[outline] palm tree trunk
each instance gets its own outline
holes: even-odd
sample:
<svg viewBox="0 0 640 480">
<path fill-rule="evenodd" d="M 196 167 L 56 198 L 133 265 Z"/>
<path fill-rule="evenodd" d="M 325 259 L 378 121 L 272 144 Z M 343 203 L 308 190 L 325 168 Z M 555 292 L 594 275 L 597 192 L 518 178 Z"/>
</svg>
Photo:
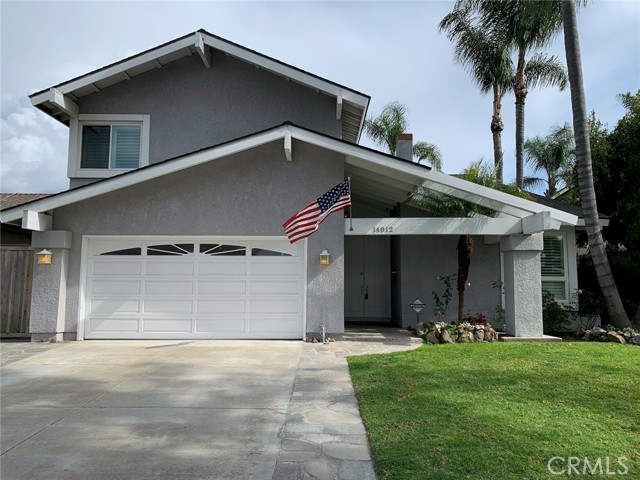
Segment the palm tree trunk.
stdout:
<svg viewBox="0 0 640 480">
<path fill-rule="evenodd" d="M 464 315 L 464 298 L 466 289 L 471 257 L 473 252 L 474 241 L 472 237 L 468 235 L 460 235 L 457 246 L 458 254 L 458 271 L 457 280 L 458 302 L 458 323 L 461 323 Z"/>
<path fill-rule="evenodd" d="M 591 156 L 589 140 L 587 115 L 581 64 L 581 58 L 576 17 L 576 8 L 574 0 L 562 0 L 562 13 L 564 28 L 564 42 L 570 83 L 573 120 L 576 148 L 576 159 L 578 174 L 578 179 L 581 201 L 590 248 L 598 280 L 604 299 L 611 324 L 620 328 L 632 326 L 624 309 L 610 268 L 600 227 L 593 181 Z"/>
<path fill-rule="evenodd" d="M 498 87 L 494 84 L 493 89 L 494 96 L 493 99 L 493 112 L 491 124 L 491 129 L 493 137 L 494 159 L 495 173 L 499 184 L 503 184 L 503 155 L 501 139 L 501 134 L 504 128 L 504 125 L 501 118 L 501 99 Z"/>
<path fill-rule="evenodd" d="M 524 109 L 527 92 L 527 86 L 524 73 L 525 69 L 525 55 L 526 51 L 524 46 L 519 46 L 518 59 L 516 74 L 513 85 L 516 102 L 516 155 L 516 186 L 521 189 L 523 188 L 524 180 L 523 166 L 524 162 L 523 157 L 524 133 Z"/>
</svg>

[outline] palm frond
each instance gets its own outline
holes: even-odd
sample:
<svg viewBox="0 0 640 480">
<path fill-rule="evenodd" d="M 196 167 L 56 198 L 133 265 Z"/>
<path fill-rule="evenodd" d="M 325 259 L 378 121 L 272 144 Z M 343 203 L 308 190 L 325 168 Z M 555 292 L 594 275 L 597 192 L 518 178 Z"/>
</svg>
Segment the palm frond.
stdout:
<svg viewBox="0 0 640 480">
<path fill-rule="evenodd" d="M 528 86 L 533 89 L 538 86 L 543 87 L 551 86 L 556 87 L 563 91 L 568 85 L 568 78 L 566 69 L 556 56 L 551 56 L 544 53 L 537 53 L 528 60 L 525 69 L 525 74 Z"/>
<path fill-rule="evenodd" d="M 443 161 L 441 153 L 438 147 L 434 144 L 422 141 L 418 141 L 413 146 L 413 155 L 418 158 L 418 163 L 424 160 L 434 168 L 441 171 L 443 165 Z"/>
</svg>

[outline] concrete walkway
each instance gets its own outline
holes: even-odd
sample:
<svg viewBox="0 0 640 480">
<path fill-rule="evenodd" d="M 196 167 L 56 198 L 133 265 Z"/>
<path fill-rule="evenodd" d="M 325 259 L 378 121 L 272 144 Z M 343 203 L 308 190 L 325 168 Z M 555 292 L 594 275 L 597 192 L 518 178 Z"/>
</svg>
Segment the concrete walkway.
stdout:
<svg viewBox="0 0 640 480">
<path fill-rule="evenodd" d="M 375 479 L 366 437 L 351 384 L 345 356 L 416 348 L 417 343 L 388 339 L 382 342 L 338 342 L 325 345 L 282 341 L 92 341 L 55 344 L 3 343 L 1 347 L 1 479 L 260 479 Z"/>
</svg>

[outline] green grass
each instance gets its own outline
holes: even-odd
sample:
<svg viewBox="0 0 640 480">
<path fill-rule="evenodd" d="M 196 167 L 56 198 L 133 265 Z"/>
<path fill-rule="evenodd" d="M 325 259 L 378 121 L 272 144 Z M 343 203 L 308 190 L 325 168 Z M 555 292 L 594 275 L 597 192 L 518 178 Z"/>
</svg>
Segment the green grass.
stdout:
<svg viewBox="0 0 640 480">
<path fill-rule="evenodd" d="M 379 480 L 458 479 L 490 480 L 563 478 L 549 474 L 546 463 L 554 456 L 588 458 L 592 464 L 599 458 L 610 457 L 610 472 L 621 468 L 616 462 L 620 456 L 630 470 L 626 476 L 617 475 L 612 478 L 640 478 L 640 347 L 605 343 L 562 343 L 465 344 L 424 346 L 416 350 L 391 354 L 349 357 L 349 364 L 362 416 L 368 432 Z M 560 462 L 552 465 L 557 471 L 567 466 Z M 603 466 L 603 478 L 610 478 Z M 571 478 L 585 478 L 572 472 Z"/>
</svg>

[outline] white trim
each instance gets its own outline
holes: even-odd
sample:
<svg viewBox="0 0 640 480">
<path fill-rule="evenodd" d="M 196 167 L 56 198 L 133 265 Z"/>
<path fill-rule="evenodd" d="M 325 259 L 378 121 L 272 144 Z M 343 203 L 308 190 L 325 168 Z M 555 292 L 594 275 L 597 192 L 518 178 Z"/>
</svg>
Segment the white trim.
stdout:
<svg viewBox="0 0 640 480">
<path fill-rule="evenodd" d="M 292 154 L 293 156 L 292 147 L 292 140 L 290 132 L 286 131 L 284 137 L 284 147 L 285 157 L 287 161 L 292 162 L 293 159 Z"/>
<path fill-rule="evenodd" d="M 341 88 L 338 92 L 336 99 L 336 118 L 337 120 L 341 120 L 342 115 L 343 101 L 342 91 Z"/>
<path fill-rule="evenodd" d="M 86 301 L 86 282 L 88 271 L 89 240 L 93 237 L 84 235 L 83 234 L 81 244 L 80 271 L 80 277 L 78 295 L 79 295 L 78 304 L 77 331 L 77 340 L 79 341 L 84 340 Z"/>
<path fill-rule="evenodd" d="M 208 46 L 205 45 L 201 32 L 196 32 L 194 46 L 199 55 L 203 62 L 206 68 L 211 68 L 211 52 Z"/>
<path fill-rule="evenodd" d="M 393 235 L 508 235 L 522 232 L 522 220 L 515 218 L 495 218 L 480 217 L 476 218 L 353 218 L 353 230 L 351 230 L 351 219 L 345 219 L 344 235 L 376 235 L 380 236 Z"/>
<path fill-rule="evenodd" d="M 93 169 L 81 168 L 82 134 L 82 128 L 85 124 L 98 125 L 130 124 L 141 125 L 140 154 L 139 165 L 137 168 L 147 166 L 149 162 L 150 120 L 150 115 L 116 114 L 82 114 L 70 120 L 68 171 L 68 178 L 109 178 L 135 169 L 119 169 L 115 168 L 97 169 Z"/>
<path fill-rule="evenodd" d="M 79 106 L 68 97 L 55 88 L 49 88 L 49 102 L 62 111 L 71 117 L 76 117 L 79 112 Z"/>
<path fill-rule="evenodd" d="M 36 212 L 31 210 L 24 210 L 22 218 L 22 228 L 27 230 L 38 231 L 44 231 L 52 229 L 53 219 L 52 215 L 41 213 Z"/>
<path fill-rule="evenodd" d="M 125 74 L 127 70 L 133 69 L 147 63 L 180 50 L 196 46 L 201 38 L 203 44 L 216 49 L 250 63 L 312 88 L 337 97 L 339 90 L 343 89 L 343 99 L 363 108 L 362 122 L 369 103 L 368 97 L 330 82 L 274 60 L 267 58 L 262 55 L 206 33 L 198 31 L 183 38 L 129 59 L 99 70 L 95 72 L 62 84 L 56 87 L 62 94 L 66 94 L 113 76 Z M 37 106 L 50 100 L 50 94 L 48 90 L 30 98 L 32 105 Z"/>
<path fill-rule="evenodd" d="M 577 216 L 469 182 L 411 163 L 392 158 L 387 155 L 315 133 L 290 125 L 286 125 L 264 132 L 158 164 L 145 169 L 131 171 L 125 175 L 119 176 L 91 185 L 33 202 L 28 206 L 31 210 L 42 212 L 166 175 L 278 140 L 283 140 L 287 134 L 298 140 L 346 155 L 345 162 L 390 176 L 400 177 L 405 182 L 439 191 L 486 206 L 498 209 L 517 218 L 523 218 L 538 212 L 549 211 L 552 221 L 574 226 L 578 220 Z M 22 210 L 19 206 L 0 213 L 1 222 L 15 221 L 22 216 Z"/>
<path fill-rule="evenodd" d="M 95 83 L 115 75 L 121 74 L 127 70 L 131 69 L 152 61 L 158 58 L 172 53 L 181 49 L 191 47 L 194 42 L 194 35 L 189 35 L 188 37 L 178 40 L 159 48 L 154 49 L 146 53 L 102 69 L 74 80 L 62 84 L 56 87 L 61 92 L 65 94 L 69 93 L 93 83 Z M 31 98 L 32 105 L 36 106 L 48 101 L 48 90 Z"/>
<path fill-rule="evenodd" d="M 306 334 L 307 328 L 307 313 L 308 291 L 308 286 L 309 282 L 308 275 L 308 240 L 306 237 L 303 241 L 303 254 L 304 258 L 303 267 L 303 276 L 304 280 L 303 285 L 303 304 L 302 308 L 303 322 L 303 332 L 302 340 L 306 342 L 307 338 Z"/>
</svg>

